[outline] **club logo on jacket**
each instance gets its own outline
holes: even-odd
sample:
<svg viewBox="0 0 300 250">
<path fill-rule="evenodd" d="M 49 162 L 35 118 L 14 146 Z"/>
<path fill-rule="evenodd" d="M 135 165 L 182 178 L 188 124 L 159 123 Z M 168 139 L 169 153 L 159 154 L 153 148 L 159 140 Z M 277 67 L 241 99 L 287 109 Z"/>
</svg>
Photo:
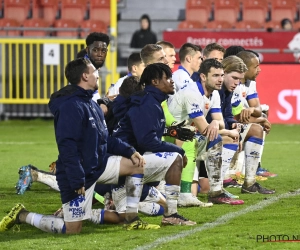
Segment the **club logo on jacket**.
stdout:
<svg viewBox="0 0 300 250">
<path fill-rule="evenodd" d="M 89 117 L 89 119 L 91 122 L 92 127 L 95 128 L 96 128 L 96 126 L 95 121 L 93 117 Z"/>
</svg>

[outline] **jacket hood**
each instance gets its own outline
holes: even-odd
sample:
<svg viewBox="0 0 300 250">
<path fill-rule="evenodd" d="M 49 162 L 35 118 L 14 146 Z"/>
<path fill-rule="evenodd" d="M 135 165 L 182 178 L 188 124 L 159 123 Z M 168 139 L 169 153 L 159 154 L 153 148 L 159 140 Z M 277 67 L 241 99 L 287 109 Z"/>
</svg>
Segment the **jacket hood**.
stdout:
<svg viewBox="0 0 300 250">
<path fill-rule="evenodd" d="M 119 120 L 125 115 L 129 108 L 130 100 L 130 98 L 126 98 L 120 95 L 118 95 L 113 102 L 113 112 L 115 119 L 116 117 L 118 121 Z"/>
<path fill-rule="evenodd" d="M 68 99 L 73 98 L 77 96 L 82 98 L 88 101 L 93 98 L 93 92 L 95 91 L 90 90 L 86 90 L 76 85 L 67 85 L 51 95 L 50 100 L 48 104 L 48 106 L 52 114 L 55 115 L 55 114 L 62 104 Z"/>
<path fill-rule="evenodd" d="M 151 29 L 151 20 L 149 16 L 150 15 L 144 14 L 140 17 L 140 23 L 141 21 L 141 20 L 146 19 L 147 20 L 149 25 L 147 30 L 143 30 L 142 28 L 139 30 L 144 31 L 150 31 Z"/>
</svg>

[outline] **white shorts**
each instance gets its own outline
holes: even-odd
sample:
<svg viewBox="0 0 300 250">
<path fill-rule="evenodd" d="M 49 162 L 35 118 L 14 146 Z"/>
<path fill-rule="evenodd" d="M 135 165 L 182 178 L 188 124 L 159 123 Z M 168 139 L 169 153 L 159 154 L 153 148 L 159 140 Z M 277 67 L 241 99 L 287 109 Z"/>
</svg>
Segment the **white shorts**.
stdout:
<svg viewBox="0 0 300 250">
<path fill-rule="evenodd" d="M 122 158 L 122 156 L 110 156 L 108 159 L 105 170 L 102 174 L 98 179 L 97 182 L 104 184 L 117 184 L 119 179 L 120 166 L 120 162 Z"/>
<path fill-rule="evenodd" d="M 207 156 L 207 149 L 206 151 L 208 140 L 205 136 L 198 134 L 196 134 L 196 160 L 205 160 Z"/>
<path fill-rule="evenodd" d="M 93 194 L 96 183 L 94 183 L 91 187 L 86 190 L 85 191 L 85 196 L 81 195 L 69 202 L 65 203 L 62 207 L 63 207 L 64 221 L 67 222 L 73 222 L 85 220 L 89 219 L 91 216 Z"/>
<path fill-rule="evenodd" d="M 146 152 L 143 154 L 144 160 L 145 158 L 146 163 L 144 167 L 144 183 L 152 182 L 156 181 L 160 181 L 164 179 L 166 173 L 177 157 L 178 156 L 182 156 L 178 153 L 172 152 L 162 152 L 154 153 L 150 152 Z"/>
<path fill-rule="evenodd" d="M 92 203 L 94 189 L 97 181 L 103 184 L 117 184 L 119 179 L 120 166 L 120 162 L 122 158 L 121 156 L 109 156 L 107 163 L 105 170 L 95 183 L 89 188 L 85 192 L 85 196 L 81 195 L 75 199 L 67 203 L 63 204 L 64 221 L 68 222 L 72 222 L 86 220 L 91 217 Z"/>
</svg>

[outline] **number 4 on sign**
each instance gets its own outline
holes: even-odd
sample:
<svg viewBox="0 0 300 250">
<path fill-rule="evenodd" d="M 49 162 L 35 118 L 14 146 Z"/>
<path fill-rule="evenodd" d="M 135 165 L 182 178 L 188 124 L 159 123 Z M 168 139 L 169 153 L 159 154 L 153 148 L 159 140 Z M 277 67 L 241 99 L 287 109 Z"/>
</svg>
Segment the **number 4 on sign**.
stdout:
<svg viewBox="0 0 300 250">
<path fill-rule="evenodd" d="M 49 53 L 49 56 L 54 57 L 54 50 L 52 48 Z"/>
<path fill-rule="evenodd" d="M 43 47 L 43 64 L 46 65 L 58 65 L 60 64 L 59 60 L 60 56 L 60 48 L 59 44 L 44 44 Z"/>
</svg>

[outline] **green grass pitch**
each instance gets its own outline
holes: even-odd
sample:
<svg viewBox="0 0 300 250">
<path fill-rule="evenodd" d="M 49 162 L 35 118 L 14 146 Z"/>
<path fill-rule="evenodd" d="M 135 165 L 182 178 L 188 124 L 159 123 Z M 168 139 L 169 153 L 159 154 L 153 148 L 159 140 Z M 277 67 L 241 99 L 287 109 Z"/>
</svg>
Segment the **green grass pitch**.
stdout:
<svg viewBox="0 0 300 250">
<path fill-rule="evenodd" d="M 285 197 L 283 194 L 300 189 L 300 184 L 299 180 L 300 172 L 299 164 L 300 160 L 300 125 L 273 125 L 271 133 L 267 135 L 262 162 L 263 167 L 277 173 L 278 177 L 259 182 L 266 187 L 276 189 L 276 195 L 258 195 L 240 194 L 240 190 L 232 188 L 229 191 L 240 196 L 246 203 L 240 206 L 216 205 L 210 208 L 179 208 L 179 212 L 188 218 L 196 221 L 198 225 L 194 227 L 164 227 L 158 230 L 148 231 L 124 231 L 120 225 L 94 225 L 86 220 L 81 235 L 56 235 L 43 232 L 29 225 L 22 224 L 19 232 L 11 230 L 0 233 L 0 249 L 15 249 L 19 250 L 28 249 L 103 249 L 107 250 L 114 249 L 220 249 L 300 249 L 300 242 L 263 242 L 260 237 L 272 237 L 275 241 L 274 234 L 279 240 L 279 235 L 285 235 L 285 240 L 300 239 L 299 223 L 300 195 Z M 36 120 L 24 121 L 0 121 L 0 215 L 1 219 L 17 202 L 23 203 L 28 210 L 44 214 L 50 214 L 57 210 L 61 205 L 59 193 L 40 183 L 33 183 L 31 190 L 22 195 L 16 195 L 14 187 L 17 181 L 19 167 L 30 164 L 47 171 L 50 163 L 56 159 L 58 154 L 54 136 L 53 121 Z M 144 220 L 151 223 L 160 223 L 162 217 L 147 217 L 140 215 Z M 200 195 L 201 200 L 207 200 L 206 195 Z M 279 197 L 273 200 L 272 197 Z"/>
</svg>

